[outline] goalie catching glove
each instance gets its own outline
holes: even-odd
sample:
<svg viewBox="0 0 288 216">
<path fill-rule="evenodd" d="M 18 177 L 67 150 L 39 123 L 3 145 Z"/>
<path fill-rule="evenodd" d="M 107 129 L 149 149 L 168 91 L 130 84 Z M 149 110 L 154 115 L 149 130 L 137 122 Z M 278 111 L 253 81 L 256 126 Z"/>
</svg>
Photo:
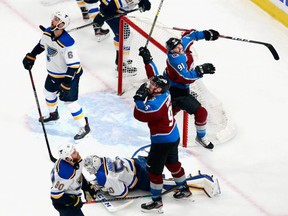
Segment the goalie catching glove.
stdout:
<svg viewBox="0 0 288 216">
<path fill-rule="evenodd" d="M 200 74 L 201 78 L 204 74 L 214 74 L 216 69 L 215 68 L 213 64 L 209 63 L 204 63 L 206 64 L 200 65 L 195 67 L 195 69 L 199 76 Z"/>
</svg>

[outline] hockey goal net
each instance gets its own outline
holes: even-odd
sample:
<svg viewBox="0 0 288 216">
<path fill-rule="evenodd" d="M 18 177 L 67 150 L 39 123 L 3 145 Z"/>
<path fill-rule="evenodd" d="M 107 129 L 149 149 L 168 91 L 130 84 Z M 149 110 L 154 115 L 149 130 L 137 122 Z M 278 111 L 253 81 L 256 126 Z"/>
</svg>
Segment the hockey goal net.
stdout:
<svg viewBox="0 0 288 216">
<path fill-rule="evenodd" d="M 148 81 L 146 74 L 142 57 L 138 56 L 140 46 L 145 46 L 153 22 L 149 18 L 139 17 L 123 16 L 120 20 L 120 31 L 118 69 L 118 95 L 126 94 L 124 95 L 132 98 L 136 90 L 142 83 Z M 191 85 L 191 91 L 196 92 L 198 96 L 197 98 L 208 111 L 207 128 L 207 135 L 214 144 L 223 143 L 233 138 L 236 133 L 235 127 L 231 119 L 223 108 L 221 101 L 216 98 L 205 86 L 202 80 L 200 79 Z M 164 71 L 166 64 L 166 53 L 165 42 L 171 37 L 180 37 L 180 33 L 158 22 L 154 27 L 152 35 L 149 40 L 148 49 L 149 49 L 160 74 Z M 196 133 L 194 123 L 194 115 L 189 115 L 185 112 L 180 112 L 176 115 L 176 119 L 179 128 L 182 132 L 181 142 L 184 147 L 197 145 L 195 143 L 195 137 Z M 198 57 L 196 51 L 192 50 L 194 59 L 197 61 Z M 131 70 L 130 72 L 126 70 Z"/>
</svg>

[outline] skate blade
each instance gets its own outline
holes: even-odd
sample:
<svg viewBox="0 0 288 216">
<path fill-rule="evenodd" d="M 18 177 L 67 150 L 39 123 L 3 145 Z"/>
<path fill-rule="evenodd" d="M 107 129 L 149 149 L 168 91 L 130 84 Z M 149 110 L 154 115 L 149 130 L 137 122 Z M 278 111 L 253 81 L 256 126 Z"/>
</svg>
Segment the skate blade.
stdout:
<svg viewBox="0 0 288 216">
<path fill-rule="evenodd" d="M 110 33 L 109 33 L 105 35 L 95 35 L 97 43 L 98 42 L 100 42 L 104 40 L 110 36 Z"/>
<path fill-rule="evenodd" d="M 161 208 L 148 210 L 144 209 L 141 209 L 141 212 L 146 213 L 162 214 L 164 213 L 162 206 Z"/>
</svg>

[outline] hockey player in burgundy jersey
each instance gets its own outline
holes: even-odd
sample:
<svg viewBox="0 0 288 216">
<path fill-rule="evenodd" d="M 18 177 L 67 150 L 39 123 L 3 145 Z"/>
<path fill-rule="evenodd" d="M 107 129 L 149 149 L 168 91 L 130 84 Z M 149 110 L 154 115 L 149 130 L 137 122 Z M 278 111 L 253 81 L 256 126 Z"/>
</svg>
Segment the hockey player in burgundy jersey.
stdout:
<svg viewBox="0 0 288 216">
<path fill-rule="evenodd" d="M 194 114 L 196 131 L 197 131 L 196 138 L 196 142 L 207 148 L 212 149 L 214 146 L 209 140 L 206 135 L 206 122 L 208 114 L 206 109 L 201 104 L 194 95 L 191 94 L 189 87 L 196 80 L 203 77 L 204 74 L 215 74 L 215 67 L 210 63 L 206 63 L 202 65 L 199 65 L 194 68 L 194 61 L 190 48 L 194 41 L 203 40 L 217 40 L 220 34 L 216 31 L 211 29 L 202 31 L 190 30 L 183 33 L 181 38 L 170 38 L 166 43 L 166 47 L 168 51 L 166 61 L 167 65 L 163 75 L 170 80 L 170 90 L 173 108 L 173 114 L 176 115 L 180 110 L 184 110 L 191 115 Z M 153 64 L 153 59 L 148 49 L 142 46 L 139 50 L 139 55 L 142 56 L 145 66 L 147 77 L 150 78 L 156 74 Z"/>
<path fill-rule="evenodd" d="M 176 184 L 180 186 L 178 191 L 174 194 L 174 198 L 179 199 L 191 196 L 192 194 L 187 185 L 185 172 L 178 159 L 178 146 L 180 139 L 179 131 L 172 112 L 172 104 L 169 89 L 169 80 L 160 75 L 151 78 L 149 84 L 145 83 L 141 85 L 134 96 L 135 105 L 134 112 L 134 117 L 141 122 L 147 122 L 150 132 L 151 146 L 147 161 L 147 168 L 150 180 L 150 190 L 153 196 L 150 202 L 142 204 L 141 208 L 143 212 L 148 212 L 155 211 L 158 213 L 162 213 L 162 200 L 161 196 L 157 196 L 162 192 L 163 182 L 162 173 L 165 165 L 171 173 Z"/>
</svg>

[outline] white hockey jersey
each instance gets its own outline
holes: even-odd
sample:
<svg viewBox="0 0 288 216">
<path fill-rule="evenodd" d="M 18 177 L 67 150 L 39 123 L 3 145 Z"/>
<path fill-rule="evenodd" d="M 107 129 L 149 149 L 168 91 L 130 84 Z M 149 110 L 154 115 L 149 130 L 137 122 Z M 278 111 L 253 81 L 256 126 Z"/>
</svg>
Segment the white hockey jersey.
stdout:
<svg viewBox="0 0 288 216">
<path fill-rule="evenodd" d="M 102 162 L 101 166 L 96 174 L 96 180 L 98 185 L 104 187 L 104 191 L 105 190 L 110 194 L 108 195 L 119 197 L 124 197 L 128 194 L 128 190 L 134 188 L 138 181 L 138 179 L 136 175 L 136 171 L 133 159 L 121 159 L 117 157 L 113 161 L 112 159 L 107 157 L 105 157 L 101 158 Z"/>
<path fill-rule="evenodd" d="M 66 73 L 68 67 L 72 68 L 77 69 L 77 73 L 81 71 L 80 59 L 77 52 L 74 39 L 65 31 L 63 33 L 59 38 L 54 39 L 53 34 L 50 28 L 47 28 L 44 32 L 39 42 L 42 47 L 45 48 L 46 56 L 46 65 L 48 73 L 53 77 L 58 78 L 63 78 Z"/>
<path fill-rule="evenodd" d="M 51 172 L 51 179 L 52 183 L 51 192 L 51 197 L 55 199 L 59 199 L 64 193 L 69 194 L 73 194 L 79 196 L 81 196 L 82 192 L 81 188 L 83 179 L 82 174 L 82 170 L 84 166 L 84 163 L 82 159 L 79 163 L 79 167 L 80 168 L 76 169 L 67 162 L 64 160 L 60 159 L 55 163 L 54 167 Z"/>
</svg>

